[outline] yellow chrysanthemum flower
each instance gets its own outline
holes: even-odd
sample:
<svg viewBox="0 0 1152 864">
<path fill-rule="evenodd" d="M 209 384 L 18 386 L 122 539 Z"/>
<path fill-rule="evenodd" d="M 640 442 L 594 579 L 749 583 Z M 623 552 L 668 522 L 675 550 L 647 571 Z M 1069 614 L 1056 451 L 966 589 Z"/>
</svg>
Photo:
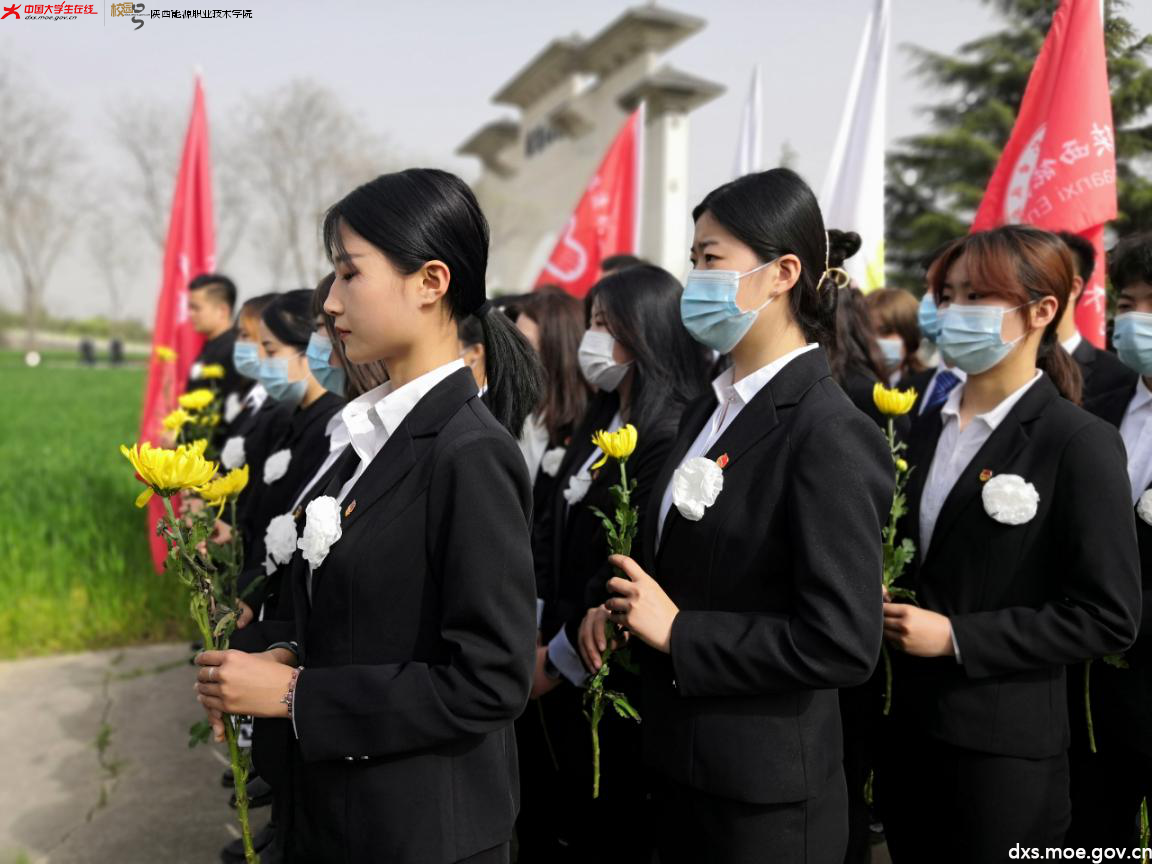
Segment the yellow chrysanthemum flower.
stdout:
<svg viewBox="0 0 1152 864">
<path fill-rule="evenodd" d="M 153 447 L 147 443 L 133 445 L 132 449 L 122 445 L 121 452 L 129 460 L 139 477 L 149 487 L 135 499 L 137 508 L 145 506 L 154 493 L 169 498 L 184 489 L 193 489 L 201 487 L 210 481 L 217 469 L 217 464 L 203 458 L 203 447 L 188 446 L 171 450 Z"/>
<path fill-rule="evenodd" d="M 170 413 L 164 418 L 163 423 L 164 428 L 170 431 L 179 431 L 182 427 L 193 420 L 192 415 L 182 409 L 176 409 Z"/>
<path fill-rule="evenodd" d="M 592 443 L 600 449 L 604 455 L 597 463 L 592 466 L 594 470 L 603 466 L 610 457 L 619 460 L 627 459 L 634 452 L 637 442 L 637 430 L 632 424 L 628 424 L 615 432 L 611 433 L 601 429 L 592 436 Z"/>
<path fill-rule="evenodd" d="M 155 356 L 160 360 L 164 362 L 174 362 L 177 358 L 177 352 L 168 346 L 160 345 L 155 347 Z"/>
<path fill-rule="evenodd" d="M 229 471 L 228 474 L 215 478 L 199 488 L 197 492 L 209 506 L 221 508 L 230 500 L 234 499 L 246 488 L 249 477 L 249 469 L 247 464 L 242 467 Z"/>
<path fill-rule="evenodd" d="M 206 380 L 223 379 L 226 374 L 225 368 L 219 364 L 210 364 L 202 367 L 200 377 Z"/>
<path fill-rule="evenodd" d="M 206 451 L 208 444 L 207 439 L 196 439 L 195 441 L 185 444 L 179 445 L 176 450 L 192 455 L 203 457 Z"/>
<path fill-rule="evenodd" d="M 211 405 L 216 398 L 214 393 L 210 390 L 205 388 L 200 388 L 184 394 L 179 397 L 179 406 L 190 411 L 201 411 Z"/>
<path fill-rule="evenodd" d="M 890 417 L 901 416 L 908 413 L 914 405 L 917 397 L 917 391 L 913 388 L 906 390 L 901 390 L 894 388 L 886 388 L 878 381 L 874 386 L 873 393 L 873 401 L 877 408 L 885 415 Z"/>
</svg>

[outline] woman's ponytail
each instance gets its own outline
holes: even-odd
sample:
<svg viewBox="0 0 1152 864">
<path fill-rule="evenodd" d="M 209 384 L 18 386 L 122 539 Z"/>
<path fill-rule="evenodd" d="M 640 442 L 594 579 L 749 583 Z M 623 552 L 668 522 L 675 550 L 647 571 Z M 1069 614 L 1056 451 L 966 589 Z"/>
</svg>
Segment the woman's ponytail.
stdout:
<svg viewBox="0 0 1152 864">
<path fill-rule="evenodd" d="M 1079 365 L 1063 347 L 1056 335 L 1058 317 L 1046 330 L 1042 339 L 1037 356 L 1037 367 L 1047 374 L 1064 398 L 1078 405 L 1082 404 L 1083 376 Z"/>
<path fill-rule="evenodd" d="M 543 370 L 535 351 L 504 313 L 491 307 L 487 299 L 475 313 L 482 325 L 487 389 L 485 402 L 496 420 L 516 438 L 521 435 L 526 418 L 535 409 L 544 387 Z"/>
</svg>

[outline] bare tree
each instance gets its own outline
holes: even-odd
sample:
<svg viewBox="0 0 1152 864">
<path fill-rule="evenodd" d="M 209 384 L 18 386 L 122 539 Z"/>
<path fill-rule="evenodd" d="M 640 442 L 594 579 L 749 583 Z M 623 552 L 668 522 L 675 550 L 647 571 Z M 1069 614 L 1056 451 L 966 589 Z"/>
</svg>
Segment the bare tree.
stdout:
<svg viewBox="0 0 1152 864">
<path fill-rule="evenodd" d="M 134 242 L 135 232 L 129 229 L 124 211 L 111 204 L 113 196 L 106 194 L 99 196 L 100 203 L 93 206 L 87 214 L 84 227 L 87 240 L 87 250 L 95 269 L 107 293 L 108 307 L 109 334 L 113 339 L 121 335 L 121 322 L 124 318 L 123 289 L 138 269 L 140 261 L 138 245 Z"/>
<path fill-rule="evenodd" d="M 138 102 L 120 103 L 108 113 L 112 140 L 127 158 L 127 167 L 122 173 L 127 179 L 122 191 L 123 205 L 159 250 L 163 251 L 166 243 L 172 195 L 178 171 L 186 120 L 177 104 Z M 229 135 L 214 135 L 212 140 L 214 201 L 217 241 L 216 259 L 218 268 L 224 269 L 243 239 L 249 212 L 244 200 L 244 184 L 241 170 L 231 152 Z"/>
<path fill-rule="evenodd" d="M 259 220 L 256 244 L 262 250 L 274 285 L 283 285 L 286 279 L 299 286 L 311 286 L 328 270 L 318 233 L 324 210 L 357 185 L 388 169 L 383 141 L 368 131 L 356 116 L 345 108 L 335 93 L 313 82 L 295 81 L 265 96 L 249 100 L 236 165 L 242 165 L 249 191 L 248 198 Z"/>
<path fill-rule="evenodd" d="M 0 66 L 0 141 L 4 142 L 4 157 L 0 161 L 0 251 L 19 286 L 26 323 L 26 339 L 29 349 L 35 347 L 46 284 L 65 247 L 82 207 L 77 203 L 80 187 L 79 152 L 69 136 L 66 116 L 13 74 L 11 66 Z"/>
</svg>

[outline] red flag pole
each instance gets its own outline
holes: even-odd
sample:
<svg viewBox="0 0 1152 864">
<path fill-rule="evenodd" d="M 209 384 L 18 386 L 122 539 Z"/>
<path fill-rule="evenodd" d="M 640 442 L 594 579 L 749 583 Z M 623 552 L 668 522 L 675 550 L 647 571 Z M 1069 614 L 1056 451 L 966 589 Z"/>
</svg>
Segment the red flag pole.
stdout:
<svg viewBox="0 0 1152 864">
<path fill-rule="evenodd" d="M 192 277 L 215 269 L 215 251 L 209 135 L 202 80 L 197 73 L 192 109 L 173 197 L 163 265 L 161 290 L 157 301 L 153 330 L 153 346 L 140 423 L 139 441 L 158 443 L 161 439 L 163 417 L 176 407 L 176 399 L 183 390 L 190 368 L 203 344 L 203 337 L 193 329 L 187 318 L 187 286 Z M 151 530 L 151 547 L 155 566 L 161 570 L 166 549 L 164 542 Z M 154 496 L 148 507 L 149 527 L 153 528 L 163 514 L 162 503 Z M 162 347 L 176 351 L 175 362 L 161 358 L 156 350 Z"/>
<path fill-rule="evenodd" d="M 1005 224 L 1024 223 L 1049 230 L 1079 233 L 1096 244 L 1098 265 L 1090 286 L 1086 286 L 1075 316 L 1082 336 L 1101 348 L 1105 343 L 1104 263 L 1101 237 L 1104 224 L 1117 216 L 1115 143 L 1103 26 L 1099 0 L 1062 0 L 1030 77 L 1013 131 L 992 177 L 972 225 L 973 232 Z"/>
</svg>

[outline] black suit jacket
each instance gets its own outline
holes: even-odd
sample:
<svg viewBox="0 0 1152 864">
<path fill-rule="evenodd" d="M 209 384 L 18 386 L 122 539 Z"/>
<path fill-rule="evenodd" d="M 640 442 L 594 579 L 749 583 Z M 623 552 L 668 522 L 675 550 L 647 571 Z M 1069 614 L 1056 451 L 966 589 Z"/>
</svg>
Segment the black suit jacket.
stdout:
<svg viewBox="0 0 1152 864">
<path fill-rule="evenodd" d="M 909 513 L 901 535 L 916 538 L 921 558 L 904 577 L 921 606 L 948 615 L 961 657 L 919 658 L 894 652 L 896 687 L 891 718 L 918 733 L 972 751 L 1026 758 L 1057 756 L 1070 745 L 1064 666 L 1126 649 L 1135 638 L 1141 605 L 1138 555 L 1124 449 L 1116 430 L 1062 398 L 1046 375 L 1021 398 L 964 471 L 943 504 L 927 551 L 920 541 L 919 516 L 921 500 L 942 427 L 940 409 L 932 409 L 913 430 L 907 459 L 915 467 L 908 486 Z M 1034 485 L 1040 497 L 1036 517 L 1021 525 L 1000 524 L 988 515 L 982 501 L 983 471 L 1017 475 Z"/>
<path fill-rule="evenodd" d="M 291 458 L 284 475 L 272 483 L 265 483 L 262 469 L 260 475 L 250 475 L 253 496 L 242 512 L 244 518 L 241 523 L 246 569 L 240 580 L 241 590 L 247 590 L 249 585 L 264 573 L 265 544 L 264 534 L 271 520 L 289 510 L 304 484 L 311 479 L 329 454 L 329 441 L 326 430 L 329 419 L 345 405 L 343 398 L 332 393 L 326 392 L 306 408 L 297 408 L 291 415 L 285 430 L 264 455 L 266 461 L 268 456 L 285 449 L 290 451 Z M 256 610 L 278 592 L 277 579 L 269 578 L 263 581 L 244 598 Z"/>
<path fill-rule="evenodd" d="M 1092 702 L 1095 736 L 1099 752 L 1127 749 L 1152 757 L 1152 526 L 1137 515 L 1136 522 L 1142 580 L 1142 613 L 1138 639 L 1124 655 L 1129 668 L 1119 669 L 1104 663 L 1093 663 L 1091 673 Z M 1085 404 L 1085 408 L 1118 429 L 1136 388 L 1134 383 L 1102 395 Z M 1069 670 L 1069 693 L 1074 745 L 1084 747 L 1087 740 L 1083 706 L 1082 666 Z"/>
<path fill-rule="evenodd" d="M 656 562 L 652 573 L 680 609 L 672 627 L 670 656 L 646 649 L 639 658 L 644 695 L 643 730 L 646 761 L 665 777 L 713 795 L 744 802 L 773 803 L 803 801 L 819 793 L 841 768 L 842 738 L 836 689 L 866 682 L 879 656 L 882 627 L 881 579 L 882 563 L 881 531 L 892 499 L 892 462 L 877 425 L 855 408 L 831 377 L 824 350 L 816 349 L 794 359 L 747 404 L 706 456 L 728 456 L 722 492 L 700 521 L 688 521 L 672 506 L 658 551 L 655 542 L 659 503 L 674 473 L 716 406 L 715 396 L 704 397 L 686 411 L 677 440 L 654 488 L 644 528 L 645 559 Z"/>
<path fill-rule="evenodd" d="M 273 445 L 285 435 L 295 410 L 294 406 L 267 397 L 257 410 L 247 409 L 238 416 L 229 428 L 228 437 L 237 436 L 243 438 L 245 461 L 249 468 L 249 484 L 238 500 L 238 521 L 242 526 L 248 520 L 259 494 L 259 486 L 262 481 L 264 461 L 270 453 Z"/>
<path fill-rule="evenodd" d="M 288 860 L 356 862 L 454 862 L 509 840 L 518 808 L 517 762 L 512 723 L 527 704 L 534 659 L 535 601 L 529 534 L 531 489 L 520 448 L 480 402 L 470 371 L 461 369 L 444 380 L 414 407 L 343 502 L 342 535 L 312 578 L 311 598 L 306 590 L 306 566 L 297 557 L 292 575 L 293 601 L 302 666 L 296 696 Z M 349 449 L 325 494 L 336 495 L 354 466 L 356 455 Z"/>
<path fill-rule="evenodd" d="M 1081 369 L 1083 380 L 1083 402 L 1085 406 L 1103 395 L 1119 389 L 1127 389 L 1135 386 L 1137 374 L 1112 353 L 1095 347 L 1086 339 L 1082 339 L 1072 355 Z"/>
</svg>

